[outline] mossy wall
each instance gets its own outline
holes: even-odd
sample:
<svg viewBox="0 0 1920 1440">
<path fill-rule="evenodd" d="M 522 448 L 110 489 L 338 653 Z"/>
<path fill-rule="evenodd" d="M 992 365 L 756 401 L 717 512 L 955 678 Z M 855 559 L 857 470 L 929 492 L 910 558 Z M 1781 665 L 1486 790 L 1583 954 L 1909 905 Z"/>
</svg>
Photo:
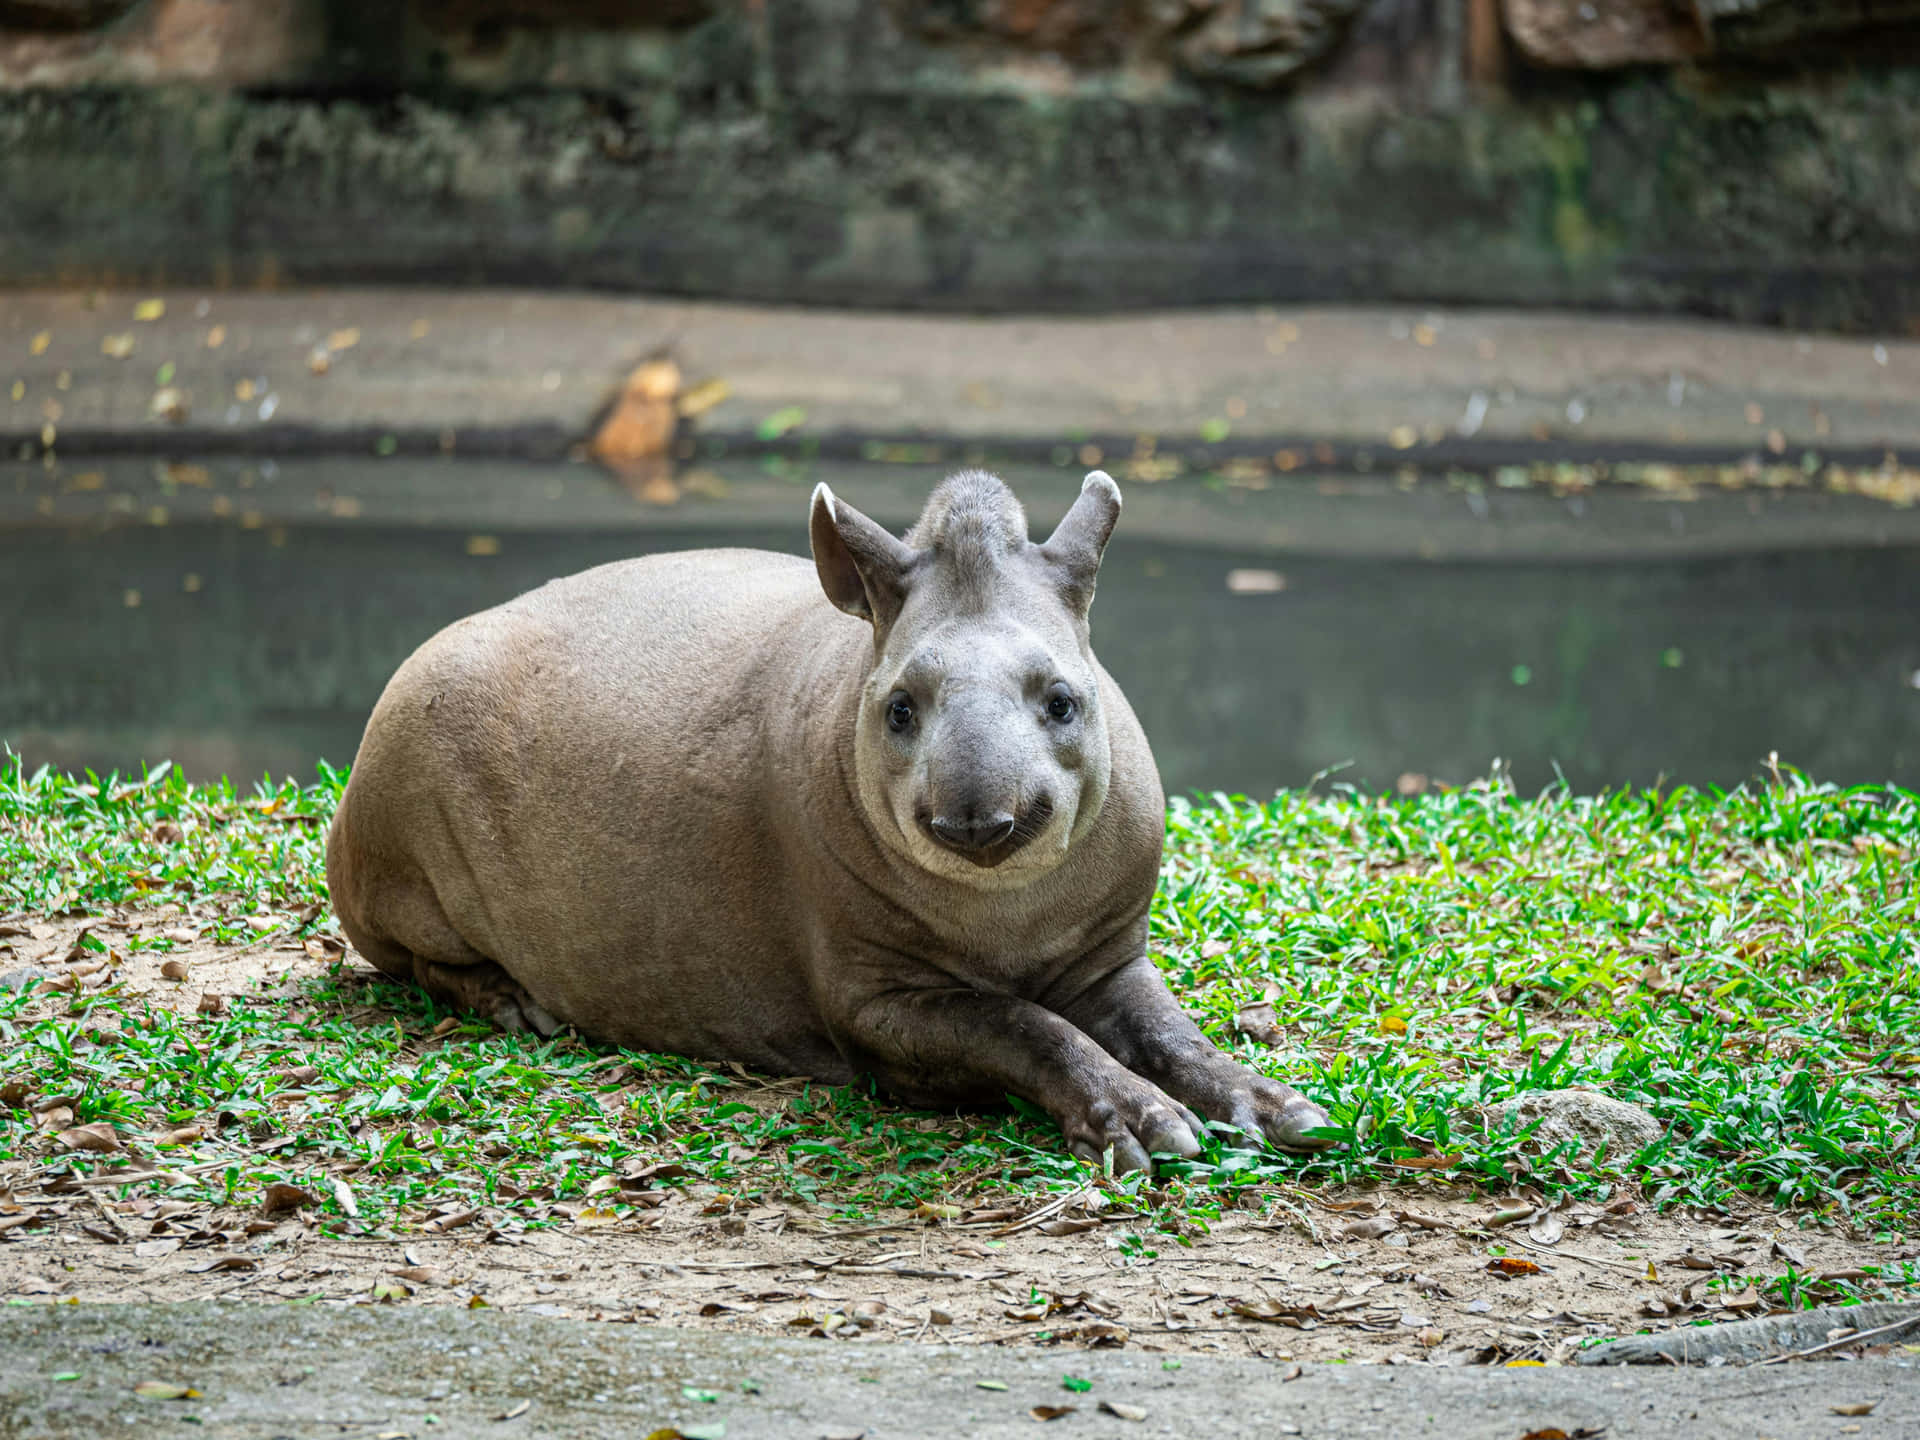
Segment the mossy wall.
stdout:
<svg viewBox="0 0 1920 1440">
<path fill-rule="evenodd" d="M 511 6 L 469 6 L 476 15 L 282 0 L 297 37 L 239 76 L 168 79 L 165 66 L 8 67 L 0 30 L 0 285 L 340 282 L 563 285 L 780 302 L 974 309 L 1070 309 L 1321 300 L 1585 307 L 1687 313 L 1819 329 L 1911 333 L 1920 327 L 1920 69 L 1896 43 L 1822 53 L 1794 66 L 1746 61 L 1594 72 L 1531 70 L 1510 55 L 1497 83 L 1469 84 L 1454 54 L 1461 0 L 1381 0 L 1354 21 L 1339 51 L 1277 85 L 1251 86 L 1132 53 L 1084 62 L 965 26 L 943 30 L 903 0 L 799 0 L 671 10 L 657 24 L 525 26 Z"/>
</svg>

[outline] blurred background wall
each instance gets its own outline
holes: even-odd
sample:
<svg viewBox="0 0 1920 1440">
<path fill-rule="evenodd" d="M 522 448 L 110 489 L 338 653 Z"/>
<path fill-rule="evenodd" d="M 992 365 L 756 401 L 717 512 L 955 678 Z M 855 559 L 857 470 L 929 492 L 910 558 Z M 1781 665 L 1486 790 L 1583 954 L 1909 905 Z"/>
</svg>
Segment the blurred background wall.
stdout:
<svg viewBox="0 0 1920 1440">
<path fill-rule="evenodd" d="M 770 301 L 959 309 L 1087 309 L 1225 302 L 1363 300 L 1638 309 L 1837 330 L 1920 334 L 1920 0 L 645 0 L 0 0 L 0 286 L 214 283 L 249 287 L 344 281 L 562 285 Z"/>
</svg>

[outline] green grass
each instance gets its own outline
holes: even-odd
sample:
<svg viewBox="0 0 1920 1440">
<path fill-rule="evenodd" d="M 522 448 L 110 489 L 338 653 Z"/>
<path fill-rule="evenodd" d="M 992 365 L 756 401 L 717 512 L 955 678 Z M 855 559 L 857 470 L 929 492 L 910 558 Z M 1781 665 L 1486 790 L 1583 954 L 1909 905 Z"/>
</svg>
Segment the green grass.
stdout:
<svg viewBox="0 0 1920 1440">
<path fill-rule="evenodd" d="M 1222 1147 L 1154 1178 L 1098 1182 L 1177 1233 L 1234 1204 L 1267 1204 L 1299 1185 L 1447 1177 L 1485 1187 L 1714 1205 L 1742 1193 L 1844 1221 L 1859 1235 L 1888 1237 L 1920 1229 L 1920 795 L 1816 785 L 1790 771 L 1725 795 L 1683 789 L 1520 800 L 1497 781 L 1405 799 L 1335 791 L 1173 803 L 1151 943 L 1171 985 L 1219 1043 L 1329 1104 L 1345 1146 L 1313 1159 Z M 131 1139 L 198 1122 L 207 1138 L 165 1155 L 168 1167 L 206 1166 L 180 1191 L 251 1203 L 270 1179 L 308 1183 L 344 1224 L 329 1177 L 348 1176 L 366 1229 L 409 1229 L 448 1205 L 495 1205 L 508 1224 L 541 1224 L 583 1203 L 626 1209 L 609 1178 L 638 1164 L 679 1164 L 673 1184 L 810 1204 L 823 1219 L 863 1219 L 914 1204 L 982 1205 L 1090 1180 L 1030 1106 L 968 1117 L 907 1110 L 859 1088 L 767 1088 L 710 1064 L 495 1033 L 485 1022 L 448 1017 L 420 994 L 336 966 L 289 999 L 237 998 L 221 1016 L 173 1015 L 113 990 L 58 1004 L 0 992 L 0 1079 L 72 1099 L 76 1122 L 109 1121 Z M 222 939 L 253 941 L 245 917 L 267 912 L 324 935 L 323 832 L 345 776 L 324 767 L 317 784 L 189 785 L 165 768 L 133 781 L 27 773 L 13 756 L 0 765 L 0 914 L 97 913 L 112 907 L 186 903 Z M 1648 1150 L 1582 1164 L 1484 1119 L 1484 1105 L 1533 1088 L 1586 1085 L 1647 1108 L 1668 1128 Z M 0 1164 L 48 1155 L 27 1111 L 0 1107 Z M 1282 1030 L 1271 1050 L 1237 1033 L 1235 1015 L 1266 997 Z M 76 1171 L 99 1167 L 98 1156 L 64 1156 Z"/>
</svg>

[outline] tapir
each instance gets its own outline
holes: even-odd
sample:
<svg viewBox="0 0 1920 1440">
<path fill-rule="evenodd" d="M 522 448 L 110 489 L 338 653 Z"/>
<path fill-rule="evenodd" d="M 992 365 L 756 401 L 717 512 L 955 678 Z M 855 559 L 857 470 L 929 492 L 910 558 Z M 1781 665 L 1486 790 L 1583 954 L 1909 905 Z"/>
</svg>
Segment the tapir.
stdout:
<svg viewBox="0 0 1920 1440">
<path fill-rule="evenodd" d="M 1075 1154 L 1128 1171 L 1199 1153 L 1204 1117 L 1285 1148 L 1317 1147 L 1323 1109 L 1218 1051 L 1174 1000 L 1147 953 L 1148 913 L 1161 862 L 1165 801 L 1148 742 L 1118 687 L 1092 655 L 1089 619 L 1102 554 L 1122 507 L 1118 485 L 1096 470 L 1048 540 L 1032 544 L 1022 507 L 1000 479 L 974 470 L 946 478 L 902 540 L 819 485 L 809 513 L 812 560 L 745 549 L 711 549 L 631 558 L 558 580 L 443 629 L 404 661 L 374 708 L 328 839 L 327 880 L 344 933 L 370 963 L 451 1005 L 545 1034 L 565 1025 L 596 1041 L 844 1083 L 864 1074 L 912 1105 L 967 1108 L 1017 1095 L 1047 1110 Z"/>
</svg>

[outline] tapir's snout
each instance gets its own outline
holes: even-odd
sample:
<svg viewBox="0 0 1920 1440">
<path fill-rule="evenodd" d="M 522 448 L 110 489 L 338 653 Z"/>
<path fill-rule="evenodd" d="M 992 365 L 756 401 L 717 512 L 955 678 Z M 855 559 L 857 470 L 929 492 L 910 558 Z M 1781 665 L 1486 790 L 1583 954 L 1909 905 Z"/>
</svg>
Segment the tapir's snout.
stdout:
<svg viewBox="0 0 1920 1440">
<path fill-rule="evenodd" d="M 1038 797 L 1018 816 L 1006 809 L 987 806 L 955 806 L 951 814 L 923 810 L 917 818 L 923 831 L 936 843 L 983 868 L 991 868 L 1005 861 L 1044 829 L 1054 810 L 1050 798 Z"/>
<path fill-rule="evenodd" d="M 927 819 L 927 828 L 936 840 L 950 848 L 964 852 L 985 850 L 1010 838 L 1015 830 L 1015 816 L 1005 811 L 998 811 L 983 817 L 970 812 L 965 818 L 957 819 L 937 814 Z"/>
</svg>

